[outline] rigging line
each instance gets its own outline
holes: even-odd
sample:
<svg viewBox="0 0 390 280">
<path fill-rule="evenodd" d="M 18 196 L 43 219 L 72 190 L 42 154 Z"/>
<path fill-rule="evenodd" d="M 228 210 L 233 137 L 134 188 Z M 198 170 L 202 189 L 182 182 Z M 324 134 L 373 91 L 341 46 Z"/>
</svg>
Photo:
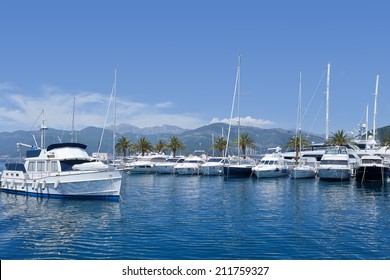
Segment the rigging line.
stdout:
<svg viewBox="0 0 390 280">
<path fill-rule="evenodd" d="M 111 93 L 108 107 L 106 113 L 105 121 L 104 124 L 103 129 L 99 143 L 98 151 L 97 151 L 99 155 L 103 139 L 104 133 L 106 126 L 109 112 L 111 105 L 111 103 L 113 99 L 114 90 L 115 84 L 114 84 L 112 88 L 112 89 Z"/>
<path fill-rule="evenodd" d="M 65 132 L 65 130 L 68 125 L 70 117 L 72 112 L 72 109 L 73 103 L 70 107 L 70 109 L 66 120 L 65 125 L 62 132 L 60 139 L 61 143 Z"/>
<path fill-rule="evenodd" d="M 321 77 L 313 94 L 311 97 L 311 98 L 305 110 L 304 111 L 302 118 L 302 120 L 304 119 L 308 109 L 310 106 L 314 98 L 324 77 L 326 72 L 327 72 L 327 69 L 325 69 Z"/>
<path fill-rule="evenodd" d="M 44 110 L 42 110 L 31 127 L 24 133 L 24 135 L 20 141 L 21 143 L 25 142 L 25 138 L 26 139 L 31 136 L 30 133 L 32 132 L 34 127 L 36 127 L 37 122 L 39 121 L 44 114 Z M 11 158 L 15 155 L 19 154 L 19 157 L 22 162 L 22 156 L 21 151 L 23 150 L 19 149 L 11 154 L 9 158 Z M 34 133 L 32 136 L 35 142 L 35 138 Z"/>
<path fill-rule="evenodd" d="M 366 112 L 366 110 L 364 110 L 360 120 L 359 123 L 362 123 L 364 118 L 365 118 Z"/>
<path fill-rule="evenodd" d="M 320 107 L 317 111 L 316 115 L 308 132 L 306 137 L 308 138 L 310 135 L 312 131 L 313 127 L 317 120 L 319 113 L 320 112 L 322 107 L 324 103 L 323 101 L 320 105 Z"/>
<path fill-rule="evenodd" d="M 237 69 L 235 84 L 233 97 L 231 109 L 230 121 L 229 124 L 227 140 L 226 144 L 225 153 L 225 158 L 227 155 L 229 145 L 230 135 L 232 123 L 232 121 L 234 110 L 236 95 L 238 87 L 239 73 L 239 72 Z"/>
<path fill-rule="evenodd" d="M 42 110 L 40 114 L 38 116 L 34 123 L 30 128 L 28 131 L 26 131 L 24 138 L 20 141 L 23 142 L 25 138 L 26 139 L 29 135 L 28 134 L 33 131 L 33 128 L 36 127 L 37 122 L 39 121 L 44 113 L 44 110 Z"/>
<path fill-rule="evenodd" d="M 367 110 L 365 109 L 363 112 L 363 114 L 361 118 L 360 119 L 358 126 L 358 131 L 359 133 L 361 124 L 365 124 L 366 126 L 366 131 L 368 128 L 368 123 L 365 122 L 367 121 L 363 120 L 366 118 Z M 361 135 L 359 136 L 362 136 L 366 134 L 366 132 L 362 132 L 364 133 Z M 368 104 L 367 106 L 366 108 L 368 108 Z"/>
<path fill-rule="evenodd" d="M 28 132 L 32 131 L 32 130 L 36 125 L 36 124 L 43 114 L 44 111 L 42 110 L 40 114 L 38 116 L 34 123 L 28 131 Z"/>
</svg>

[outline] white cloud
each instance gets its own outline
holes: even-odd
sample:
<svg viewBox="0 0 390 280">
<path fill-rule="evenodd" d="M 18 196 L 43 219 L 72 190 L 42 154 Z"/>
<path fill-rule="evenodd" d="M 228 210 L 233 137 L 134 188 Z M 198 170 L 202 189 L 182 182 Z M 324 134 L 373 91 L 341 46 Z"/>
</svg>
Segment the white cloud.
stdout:
<svg viewBox="0 0 390 280">
<path fill-rule="evenodd" d="M 113 104 L 109 105 L 110 95 L 93 92 L 82 92 L 70 93 L 56 87 L 46 85 L 41 87 L 38 94 L 34 96 L 28 94 L 13 92 L 12 87 L 7 87 L 2 84 L 0 89 L 4 101 L 0 106 L 0 120 L 3 124 L 0 128 L 3 131 L 14 131 L 19 129 L 28 130 L 33 130 L 37 129 L 41 122 L 38 118 L 44 109 L 46 122 L 47 126 L 58 129 L 71 130 L 73 101 L 75 97 L 76 102 L 75 111 L 75 123 L 76 129 L 81 129 L 87 126 L 92 126 L 103 127 L 105 123 L 107 127 L 112 125 L 113 121 Z M 137 102 L 133 102 L 118 98 L 116 105 L 116 124 L 122 123 L 131 124 L 140 127 L 146 127 L 164 125 L 164 124 L 175 125 L 184 128 L 195 128 L 206 124 L 197 115 L 189 113 L 177 113 L 172 112 L 174 108 L 173 103 L 168 101 L 152 104 Z"/>
<path fill-rule="evenodd" d="M 240 124 L 244 126 L 249 126 L 263 128 L 268 128 L 274 125 L 275 125 L 273 121 L 260 119 L 255 119 L 249 116 L 246 117 L 242 118 L 240 118 Z M 238 121 L 238 117 L 234 118 L 233 117 L 232 122 L 230 119 L 226 118 L 222 119 L 217 118 L 213 118 L 210 123 L 230 123 L 230 120 L 232 123 L 232 125 L 237 125 Z"/>
<path fill-rule="evenodd" d="M 12 90 L 14 89 L 12 85 L 8 83 L 0 83 L 0 91 L 5 90 Z"/>
<path fill-rule="evenodd" d="M 46 85 L 40 87 L 39 92 L 33 95 L 19 92 L 21 91 L 3 82 L 0 87 L 4 102 L 0 103 L 0 120 L 2 124 L 0 128 L 3 131 L 14 131 L 19 129 L 28 130 L 33 130 L 37 129 L 41 121 L 38 117 L 43 109 L 45 113 L 46 124 L 51 128 L 70 130 L 72 121 L 72 111 L 74 97 L 76 102 L 75 111 L 75 128 L 78 130 L 88 126 L 104 127 L 105 123 L 107 127 L 113 125 L 113 103 L 109 107 L 110 95 L 94 92 L 69 92 L 57 87 Z M 167 124 L 189 129 L 197 128 L 208 123 L 201 119 L 197 113 L 185 112 L 175 113 L 174 103 L 169 101 L 156 103 L 152 104 L 139 102 L 133 102 L 118 97 L 116 105 L 116 124 L 131 124 L 142 128 L 146 127 L 159 126 Z M 272 121 L 252 118 L 248 116 L 240 119 L 241 125 L 265 128 L 275 125 Z M 231 119 L 221 119 L 215 118 L 209 123 L 219 123 L 217 122 L 229 123 Z M 234 118 L 232 124 L 237 125 L 237 118 Z"/>
<path fill-rule="evenodd" d="M 172 102 L 160 102 L 162 103 L 158 103 L 154 106 L 157 108 L 162 108 L 160 109 L 169 108 L 173 107 L 173 106 Z"/>
<path fill-rule="evenodd" d="M 142 113 L 131 116 L 128 122 L 142 128 L 147 127 L 160 126 L 168 124 L 168 125 L 172 125 L 187 129 L 193 129 L 205 125 L 206 123 L 198 118 L 198 117 L 190 113 L 183 114 L 165 113 L 160 112 L 148 113 L 147 112 L 143 114 Z"/>
</svg>

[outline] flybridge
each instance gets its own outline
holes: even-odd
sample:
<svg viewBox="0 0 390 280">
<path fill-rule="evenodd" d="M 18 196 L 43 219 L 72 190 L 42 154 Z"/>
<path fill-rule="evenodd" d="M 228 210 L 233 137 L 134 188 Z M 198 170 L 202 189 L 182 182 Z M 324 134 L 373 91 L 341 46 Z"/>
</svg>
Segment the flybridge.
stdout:
<svg viewBox="0 0 390 280">
<path fill-rule="evenodd" d="M 54 150 L 52 149 L 65 148 L 67 147 L 72 148 L 79 148 L 85 150 L 87 147 L 87 145 L 79 143 L 55 143 L 57 144 L 52 144 L 47 147 L 47 151 Z"/>
</svg>

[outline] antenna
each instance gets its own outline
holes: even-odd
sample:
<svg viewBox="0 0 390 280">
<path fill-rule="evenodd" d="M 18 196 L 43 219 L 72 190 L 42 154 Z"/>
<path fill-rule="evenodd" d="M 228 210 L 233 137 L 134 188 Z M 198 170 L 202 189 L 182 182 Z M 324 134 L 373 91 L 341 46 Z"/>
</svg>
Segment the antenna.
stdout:
<svg viewBox="0 0 390 280">
<path fill-rule="evenodd" d="M 42 117 L 43 115 L 42 123 L 40 127 L 41 133 L 41 148 L 44 149 L 45 147 L 45 132 L 48 128 L 45 124 L 44 110 L 42 110 Z"/>
</svg>

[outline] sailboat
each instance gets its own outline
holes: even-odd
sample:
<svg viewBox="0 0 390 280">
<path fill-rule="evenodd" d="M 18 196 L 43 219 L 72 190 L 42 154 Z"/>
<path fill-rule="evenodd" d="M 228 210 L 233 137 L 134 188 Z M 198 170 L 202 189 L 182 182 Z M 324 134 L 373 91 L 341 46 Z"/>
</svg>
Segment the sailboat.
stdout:
<svg viewBox="0 0 390 280">
<path fill-rule="evenodd" d="M 311 144 L 311 149 L 303 150 L 298 150 L 300 154 L 299 153 L 299 158 L 315 158 L 318 163 L 326 151 L 327 145 L 324 143 L 313 144 L 315 143 Z M 330 64 L 327 64 L 326 70 L 323 74 L 327 73 L 326 84 L 326 102 L 325 123 L 325 142 L 327 142 L 329 138 L 329 106 L 330 84 Z M 286 160 L 293 160 L 297 158 L 297 150 L 293 152 L 287 152 L 283 153 Z M 311 162 L 311 159 L 307 160 Z M 320 81 L 322 81 L 322 76 Z M 298 135 L 298 130 L 297 133 Z"/>
<path fill-rule="evenodd" d="M 117 71 L 115 68 L 114 75 L 114 82 L 112 88 L 110 97 L 109 102 L 106 113 L 105 120 L 99 143 L 98 149 L 96 153 L 93 153 L 94 158 L 95 157 L 106 161 L 109 162 L 108 154 L 106 153 L 101 153 L 101 148 L 103 141 L 104 136 L 107 122 L 111 106 L 112 102 L 113 104 L 113 113 L 112 117 L 113 121 L 112 128 L 113 136 L 112 141 L 112 161 L 109 165 L 111 169 L 114 169 L 121 170 L 123 166 L 122 161 L 118 161 L 116 158 L 116 137 L 117 139 L 116 130 L 116 103 L 117 95 L 116 91 L 117 79 Z"/>
<path fill-rule="evenodd" d="M 365 122 L 359 130 L 360 132 L 357 137 L 353 141 L 353 143 L 358 146 L 361 150 L 357 151 L 359 156 L 361 157 L 365 155 L 378 155 L 384 158 L 388 158 L 390 155 L 390 149 L 386 146 L 382 146 L 378 140 L 376 136 L 377 136 L 376 120 L 377 110 L 377 104 L 379 81 L 379 75 L 376 76 L 376 83 L 374 97 L 373 122 L 372 135 L 369 135 L 368 122 L 368 104 L 366 110 L 366 118 Z"/>
<path fill-rule="evenodd" d="M 299 140 L 298 148 L 296 144 L 296 154 L 294 164 L 290 171 L 290 175 L 292 179 L 307 178 L 311 178 L 315 177 L 316 173 L 316 165 L 317 161 L 316 161 L 315 157 L 307 157 L 305 158 L 301 157 L 302 143 L 302 135 L 301 131 L 302 117 L 302 106 L 301 102 L 302 92 L 302 84 L 301 86 L 302 76 L 300 72 L 299 91 L 298 113 L 297 122 L 297 130 L 296 137 L 295 141 Z"/>
<path fill-rule="evenodd" d="M 228 163 L 225 164 L 223 168 L 223 173 L 225 177 L 250 177 L 252 174 L 252 169 L 255 165 L 255 161 L 253 159 L 245 157 L 243 158 L 240 157 L 240 69 L 241 59 L 239 56 L 235 86 L 232 105 L 231 115 L 228 134 L 227 143 L 225 153 L 225 158 L 227 155 L 228 146 L 231 128 L 232 116 L 233 116 L 234 102 L 237 94 L 238 127 L 237 132 L 238 136 L 237 143 L 237 157 L 230 158 Z"/>
</svg>

